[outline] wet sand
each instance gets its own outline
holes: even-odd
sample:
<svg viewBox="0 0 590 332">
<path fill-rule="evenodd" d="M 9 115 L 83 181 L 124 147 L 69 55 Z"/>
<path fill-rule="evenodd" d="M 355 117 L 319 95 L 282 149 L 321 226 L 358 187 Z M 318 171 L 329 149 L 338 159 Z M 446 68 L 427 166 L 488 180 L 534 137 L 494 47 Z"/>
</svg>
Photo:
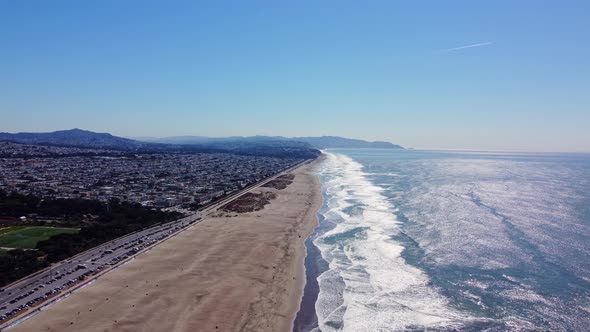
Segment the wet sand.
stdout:
<svg viewBox="0 0 590 332">
<path fill-rule="evenodd" d="M 238 214 L 233 212 L 220 217 L 208 217 L 200 223 L 144 253 L 118 269 L 108 273 L 96 281 L 13 328 L 8 331 L 261 331 L 291 331 L 294 317 L 299 308 L 305 279 L 303 262 L 305 255 L 304 241 L 317 224 L 316 213 L 321 203 L 320 185 L 316 176 L 312 174 L 316 162 L 295 169 L 296 178 L 285 190 L 265 188 L 259 190 L 277 192 L 277 197 L 261 211 Z"/>
</svg>

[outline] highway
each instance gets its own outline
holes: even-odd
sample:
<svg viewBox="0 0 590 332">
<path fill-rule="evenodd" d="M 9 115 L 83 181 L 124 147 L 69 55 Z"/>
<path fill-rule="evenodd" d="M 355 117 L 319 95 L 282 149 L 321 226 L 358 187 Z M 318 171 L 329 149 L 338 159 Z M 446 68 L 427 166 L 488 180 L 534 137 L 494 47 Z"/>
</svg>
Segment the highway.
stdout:
<svg viewBox="0 0 590 332">
<path fill-rule="evenodd" d="M 34 315 L 39 309 L 56 302 L 57 300 L 89 283 L 94 281 L 103 274 L 114 269 L 150 248 L 198 223 L 206 216 L 216 211 L 224 205 L 282 175 L 290 172 L 308 161 L 306 160 L 216 202 L 192 214 L 171 222 L 126 235 L 93 248 L 60 262 L 53 264 L 48 268 L 24 278 L 5 287 L 0 293 L 0 325 L 0 331 L 17 324 L 24 318 Z"/>
</svg>

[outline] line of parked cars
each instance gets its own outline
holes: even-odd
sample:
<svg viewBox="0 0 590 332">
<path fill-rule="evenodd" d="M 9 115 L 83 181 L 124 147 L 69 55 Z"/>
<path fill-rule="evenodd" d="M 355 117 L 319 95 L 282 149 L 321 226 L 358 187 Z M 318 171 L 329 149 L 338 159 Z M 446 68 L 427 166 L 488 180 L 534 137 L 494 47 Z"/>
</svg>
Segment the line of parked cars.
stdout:
<svg viewBox="0 0 590 332">
<path fill-rule="evenodd" d="M 186 224 L 181 224 L 171 225 L 144 235 L 136 239 L 124 242 L 115 247 L 100 252 L 100 256 L 93 257 L 88 264 L 79 264 L 74 268 L 68 268 L 51 272 L 48 276 L 49 280 L 39 285 L 35 286 L 38 281 L 20 287 L 20 290 L 35 287 L 10 300 L 9 304 L 15 304 L 36 293 L 38 296 L 19 306 L 3 313 L 1 312 L 7 309 L 7 306 L 0 303 L 0 322 L 8 319 L 18 313 L 39 303 L 60 292 L 64 289 L 68 288 L 85 279 L 89 276 L 98 273 L 109 265 L 115 265 L 119 262 L 139 252 L 143 249 L 170 236 L 172 234 L 186 227 L 195 222 L 194 220 Z M 105 257 L 116 253 L 123 247 L 126 251 L 105 262 Z M 66 282 L 63 281 L 74 273 L 79 276 L 70 279 Z M 47 292 L 40 294 L 39 289 L 48 288 Z M 79 270 L 88 270 L 81 274 L 75 273 Z M 66 264 L 72 264 L 73 260 L 68 260 Z M 57 284 L 61 286 L 53 285 Z M 57 286 L 50 289 L 53 286 Z"/>
<path fill-rule="evenodd" d="M 0 321 L 6 320 L 15 314 L 30 307 L 39 302 L 45 300 L 51 296 L 59 292 L 64 288 L 71 286 L 77 282 L 83 280 L 90 275 L 98 273 L 99 270 L 90 269 L 78 277 L 74 279 L 69 280 L 61 286 L 54 287 L 42 295 L 38 296 L 10 311 L 3 313 L 0 317 Z M 63 278 L 67 275 L 72 274 L 74 270 L 86 269 L 86 265 L 80 264 L 73 270 L 71 270 L 61 273 L 57 270 L 55 276 L 43 284 L 41 284 L 33 289 L 11 300 L 9 303 L 13 304 L 35 293 L 41 289 L 45 288 Z M 5 310 L 7 306 L 1 306 L 0 311 Z"/>
</svg>

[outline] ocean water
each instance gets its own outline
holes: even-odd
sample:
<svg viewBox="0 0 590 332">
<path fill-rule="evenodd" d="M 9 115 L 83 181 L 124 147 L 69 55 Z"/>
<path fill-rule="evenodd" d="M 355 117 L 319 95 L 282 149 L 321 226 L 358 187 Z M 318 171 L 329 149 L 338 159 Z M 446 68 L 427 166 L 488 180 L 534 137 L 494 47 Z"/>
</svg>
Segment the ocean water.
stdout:
<svg viewBox="0 0 590 332">
<path fill-rule="evenodd" d="M 547 154 L 369 150 L 329 150 L 325 161 L 319 169 L 324 201 L 319 213 L 320 225 L 308 240 L 307 281 L 302 307 L 296 319 L 296 331 L 590 331 L 590 155 L 572 154 Z"/>
</svg>

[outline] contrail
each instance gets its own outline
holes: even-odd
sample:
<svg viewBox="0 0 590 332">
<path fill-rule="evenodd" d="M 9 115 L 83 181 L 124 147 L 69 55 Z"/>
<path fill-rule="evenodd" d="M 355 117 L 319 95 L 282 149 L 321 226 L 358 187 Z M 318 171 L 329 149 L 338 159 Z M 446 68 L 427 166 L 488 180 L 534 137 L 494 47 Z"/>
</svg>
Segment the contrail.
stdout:
<svg viewBox="0 0 590 332">
<path fill-rule="evenodd" d="M 470 48 L 476 47 L 485 46 L 493 44 L 493 42 L 483 42 L 485 43 L 480 43 L 462 46 L 447 49 L 443 49 L 439 51 L 441 52 L 448 52 L 453 51 Z"/>
</svg>

